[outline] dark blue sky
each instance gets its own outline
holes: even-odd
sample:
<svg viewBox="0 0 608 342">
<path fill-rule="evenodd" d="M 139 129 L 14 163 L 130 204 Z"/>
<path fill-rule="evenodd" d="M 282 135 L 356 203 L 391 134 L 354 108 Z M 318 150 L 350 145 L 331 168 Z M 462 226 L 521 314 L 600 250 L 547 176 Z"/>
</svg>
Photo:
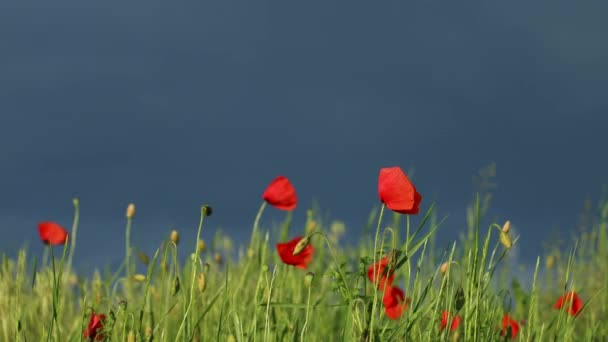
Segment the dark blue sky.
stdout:
<svg viewBox="0 0 608 342">
<path fill-rule="evenodd" d="M 349 229 L 360 230 L 377 199 L 377 178 L 379 167 L 396 165 L 415 170 L 414 180 L 423 196 L 423 210 L 435 199 L 442 215 L 451 214 L 441 234 L 453 239 L 464 225 L 464 209 L 472 194 L 471 178 L 478 168 L 494 160 L 497 164 L 496 218 L 512 220 L 528 259 L 540 252 L 540 239 L 556 225 L 566 234 L 573 230 L 585 196 L 599 197 L 601 186 L 608 182 L 608 160 L 605 156 L 608 101 L 607 2 L 572 3 L 567 1 L 461 2 L 390 1 L 380 4 L 367 1 L 330 2 L 204 1 L 180 3 L 153 1 L 123 3 L 67 1 L 36 3 L 11 0 L 0 3 L 0 228 L 4 233 L 0 247 L 10 253 L 27 241 L 38 248 L 36 222 L 49 219 L 71 226 L 72 196 L 81 197 L 82 215 L 78 255 L 85 261 L 123 253 L 124 209 L 131 200 L 137 204 L 137 219 L 133 232 L 136 243 L 152 250 L 173 226 L 194 237 L 200 204 L 209 203 L 216 210 L 205 229 L 207 238 L 219 227 L 237 239 L 247 238 L 265 186 L 279 173 L 290 177 L 301 199 L 294 218 L 302 222 L 313 197 L 333 218 L 346 221 Z"/>
</svg>

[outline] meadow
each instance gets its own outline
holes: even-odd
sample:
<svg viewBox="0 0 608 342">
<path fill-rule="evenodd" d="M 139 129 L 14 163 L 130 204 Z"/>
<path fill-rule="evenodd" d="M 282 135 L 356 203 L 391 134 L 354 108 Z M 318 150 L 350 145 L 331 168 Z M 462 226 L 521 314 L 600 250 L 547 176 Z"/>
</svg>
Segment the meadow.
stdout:
<svg viewBox="0 0 608 342">
<path fill-rule="evenodd" d="M 355 246 L 340 243 L 347 232 L 344 224 L 325 220 L 316 209 L 298 207 L 297 192 L 287 177 L 279 176 L 260 189 L 262 200 L 248 243 L 240 247 L 237 254 L 229 253 L 231 240 L 219 231 L 211 242 L 200 240 L 206 221 L 213 219 L 213 204 L 201 206 L 200 221 L 195 234 L 172 231 L 153 254 L 146 255 L 131 244 L 131 233 L 137 217 L 134 203 L 127 206 L 125 221 L 124 262 L 118 269 L 96 270 L 91 278 L 76 273 L 72 265 L 77 242 L 80 202 L 74 198 L 74 221 L 70 230 L 52 221 L 41 221 L 37 228 L 46 252 L 40 260 L 21 249 L 16 258 L 3 257 L 0 269 L 0 338 L 4 341 L 390 341 L 608 341 L 608 265 L 608 202 L 602 199 L 590 212 L 586 229 L 572 236 L 566 245 L 555 245 L 538 252 L 532 279 L 524 280 L 518 265 L 509 263 L 509 254 L 518 242 L 508 219 L 485 226 L 480 225 L 491 203 L 491 194 L 479 192 L 466 207 L 467 226 L 462 227 L 461 239 L 444 248 L 435 242 L 449 218 L 441 217 L 399 167 L 380 168 L 378 182 L 379 208 L 371 212 L 365 231 Z M 269 210 L 285 211 L 285 221 L 274 228 L 264 221 L 264 212 Z M 295 210 L 308 210 L 305 226 L 293 226 L 290 213 Z M 178 259 L 178 251 L 188 251 L 186 260 Z"/>
</svg>

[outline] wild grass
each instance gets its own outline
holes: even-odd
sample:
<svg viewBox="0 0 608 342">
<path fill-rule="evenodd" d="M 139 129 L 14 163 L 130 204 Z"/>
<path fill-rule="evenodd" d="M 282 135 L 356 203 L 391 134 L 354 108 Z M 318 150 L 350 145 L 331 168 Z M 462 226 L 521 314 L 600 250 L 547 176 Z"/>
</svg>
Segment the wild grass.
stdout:
<svg viewBox="0 0 608 342">
<path fill-rule="evenodd" d="M 338 222 L 327 223 L 313 210 L 308 210 L 308 221 L 304 227 L 293 227 L 289 218 L 278 229 L 269 229 L 263 221 L 264 204 L 254 222 L 251 240 L 236 256 L 222 250 L 222 242 L 228 238 L 219 234 L 212 254 L 199 241 L 211 208 L 202 206 L 197 236 L 172 236 L 161 242 L 153 255 L 134 255 L 129 239 L 132 225 L 136 225 L 135 213 L 127 214 L 125 225 L 125 259 L 121 267 L 86 278 L 74 272 L 72 266 L 78 226 L 79 202 L 75 201 L 74 223 L 66 246 L 47 246 L 48 259 L 39 261 L 22 248 L 14 260 L 4 255 L 0 267 L 0 340 L 5 341 L 88 341 L 82 334 L 87 329 L 92 312 L 106 316 L 99 340 L 116 341 L 501 341 L 510 339 L 508 330 L 502 335 L 502 318 L 506 312 L 519 323 L 520 329 L 514 338 L 524 341 L 608 341 L 608 266 L 608 202 L 602 199 L 586 232 L 573 236 L 568 246 L 555 246 L 538 254 L 531 283 L 519 273 L 519 267 L 508 263 L 510 250 L 500 239 L 503 222 L 481 226 L 488 202 L 482 193 L 467 208 L 468 223 L 460 239 L 444 250 L 439 249 L 435 238 L 449 219 L 437 215 L 432 204 L 417 216 L 396 216 L 392 223 L 385 208 L 371 213 L 366 232 L 354 247 L 340 243 L 346 228 Z M 370 265 L 391 254 L 395 282 L 412 301 L 399 320 L 386 318 L 382 300 L 383 292 L 376 290 L 367 275 Z M 280 236 L 283 241 L 296 235 L 309 236 L 315 251 L 312 261 L 305 270 L 282 263 L 269 236 Z M 577 291 L 585 304 L 575 317 L 554 308 L 556 300 L 570 290 Z M 463 318 L 455 331 L 440 328 L 443 310 Z M 179 260 L 177 252 L 184 249 L 190 254 L 186 260 Z M 136 263 L 144 264 L 148 272 L 136 274 Z M 508 235 L 510 242 L 516 246 L 519 237 Z"/>
</svg>

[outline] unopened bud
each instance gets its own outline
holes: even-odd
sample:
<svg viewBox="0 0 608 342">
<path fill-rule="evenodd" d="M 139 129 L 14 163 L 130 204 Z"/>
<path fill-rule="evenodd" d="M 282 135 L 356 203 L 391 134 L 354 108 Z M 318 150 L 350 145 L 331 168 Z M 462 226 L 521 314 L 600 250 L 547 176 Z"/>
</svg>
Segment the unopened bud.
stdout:
<svg viewBox="0 0 608 342">
<path fill-rule="evenodd" d="M 172 295 L 176 295 L 179 292 L 180 288 L 180 281 L 178 276 L 177 275 L 174 279 L 172 289 Z"/>
<path fill-rule="evenodd" d="M 145 335 L 148 340 L 151 340 L 153 332 L 153 330 L 151 326 L 149 325 L 147 325 L 145 329 Z"/>
<path fill-rule="evenodd" d="M 126 211 L 126 215 L 127 219 L 132 219 L 134 217 L 135 213 L 135 205 L 132 203 L 131 202 L 128 206 Z"/>
<path fill-rule="evenodd" d="M 173 243 L 177 245 L 179 242 L 179 234 L 177 230 L 172 230 L 170 234 L 170 239 Z"/>
<path fill-rule="evenodd" d="M 199 291 L 202 292 L 204 292 L 206 288 L 207 283 L 206 282 L 206 277 L 204 273 L 200 273 L 198 277 L 197 283 Z"/>
<path fill-rule="evenodd" d="M 306 228 L 306 232 L 308 235 L 312 234 L 315 230 L 317 226 L 317 225 L 316 221 L 312 220 L 311 220 L 307 223 Z"/>
<path fill-rule="evenodd" d="M 136 274 L 132 276 L 133 280 L 137 282 L 144 282 L 146 280 L 146 276 L 142 274 Z"/>
<path fill-rule="evenodd" d="M 149 258 L 145 253 L 140 251 L 138 254 L 140 261 L 146 266 L 150 265 L 149 264 Z"/>
<path fill-rule="evenodd" d="M 197 250 L 199 253 L 203 253 L 204 252 L 206 248 L 206 244 L 204 240 L 203 241 L 202 239 L 198 241 Z"/>
<path fill-rule="evenodd" d="M 216 253 L 214 256 L 214 259 L 216 263 L 221 264 L 222 262 L 222 257 L 220 253 Z"/>
<path fill-rule="evenodd" d="M 127 336 L 127 342 L 134 342 L 136 341 L 135 334 L 133 330 L 130 330 Z"/>
<path fill-rule="evenodd" d="M 499 236 L 501 244 L 507 249 L 510 249 L 512 246 L 512 241 L 509 235 L 503 231 L 501 231 Z"/>
<path fill-rule="evenodd" d="M 555 262 L 555 256 L 553 255 L 549 255 L 546 259 L 546 266 L 549 270 L 550 269 L 554 266 Z"/>
<path fill-rule="evenodd" d="M 294 256 L 299 254 L 305 249 L 309 242 L 309 236 L 306 236 L 299 241 L 295 247 L 292 253 Z"/>
<path fill-rule="evenodd" d="M 314 276 L 314 274 L 315 273 L 309 272 L 305 275 L 304 282 L 305 286 L 307 287 L 311 287 Z"/>
<path fill-rule="evenodd" d="M 505 233 L 508 234 L 510 230 L 511 225 L 510 221 L 507 220 L 504 224 L 501 230 Z"/>
<path fill-rule="evenodd" d="M 79 199 L 78 197 L 74 197 L 73 200 L 73 205 L 76 207 L 80 206 L 79 205 Z"/>
<path fill-rule="evenodd" d="M 450 263 L 446 262 L 441 265 L 440 270 L 442 274 L 446 274 L 448 270 L 449 266 L 449 264 Z"/>
</svg>

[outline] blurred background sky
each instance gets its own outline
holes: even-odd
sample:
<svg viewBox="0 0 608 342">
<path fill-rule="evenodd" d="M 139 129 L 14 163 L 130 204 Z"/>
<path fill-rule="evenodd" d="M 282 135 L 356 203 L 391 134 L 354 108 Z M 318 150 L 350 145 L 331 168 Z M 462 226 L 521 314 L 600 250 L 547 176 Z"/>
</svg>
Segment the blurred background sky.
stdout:
<svg viewBox="0 0 608 342">
<path fill-rule="evenodd" d="M 586 196 L 597 199 L 608 180 L 607 142 L 608 80 L 608 2 L 536 1 L 483 2 L 369 1 L 328 2 L 324 1 L 289 2 L 282 1 L 112 2 L 55 1 L 38 3 L 10 0 L 0 2 L 0 224 L 2 252 L 13 253 L 26 243 L 40 251 L 36 225 L 40 220 L 54 220 L 70 228 L 73 196 L 81 197 L 81 222 L 76 258 L 99 267 L 123 257 L 124 212 L 129 201 L 137 204 L 137 214 L 132 238 L 150 254 L 173 227 L 179 229 L 184 241 L 195 235 L 200 205 L 206 203 L 215 208 L 203 231 L 208 240 L 219 227 L 237 241 L 248 239 L 264 188 L 278 173 L 290 177 L 301 199 L 293 218 L 301 224 L 314 198 L 331 218 L 344 221 L 350 231 L 360 232 L 372 208 L 377 205 L 377 176 L 380 167 L 398 165 L 409 172 L 423 197 L 423 211 L 436 200 L 440 216 L 451 215 L 440 231 L 442 241 L 454 240 L 465 227 L 465 206 L 473 197 L 472 176 L 484 165 L 496 161 L 497 173 L 493 216 L 501 223 L 510 218 L 520 238 L 520 257 L 529 262 L 542 252 L 541 243 L 555 227 L 566 240 L 574 232 Z M 284 213 L 268 209 L 262 220 L 265 226 L 282 218 Z"/>
</svg>

